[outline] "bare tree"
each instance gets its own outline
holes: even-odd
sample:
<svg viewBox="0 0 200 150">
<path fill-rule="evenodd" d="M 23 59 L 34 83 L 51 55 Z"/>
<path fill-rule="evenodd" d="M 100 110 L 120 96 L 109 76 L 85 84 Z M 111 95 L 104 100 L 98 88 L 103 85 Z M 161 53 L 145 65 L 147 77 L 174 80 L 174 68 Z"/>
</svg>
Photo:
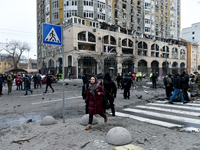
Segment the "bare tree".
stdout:
<svg viewBox="0 0 200 150">
<path fill-rule="evenodd" d="M 7 52 L 8 54 L 7 58 L 11 60 L 12 60 L 14 68 L 18 68 L 17 64 L 18 64 L 22 55 L 25 51 L 30 51 L 30 45 L 29 47 L 28 43 L 21 43 L 16 41 L 12 41 L 10 42 L 5 46 L 7 47 L 3 47 L 3 50 Z"/>
</svg>

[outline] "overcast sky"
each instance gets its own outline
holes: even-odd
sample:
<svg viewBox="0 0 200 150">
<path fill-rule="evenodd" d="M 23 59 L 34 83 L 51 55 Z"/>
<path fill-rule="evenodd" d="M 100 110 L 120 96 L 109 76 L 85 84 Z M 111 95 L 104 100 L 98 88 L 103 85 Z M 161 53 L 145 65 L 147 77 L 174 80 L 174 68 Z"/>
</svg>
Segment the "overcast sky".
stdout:
<svg viewBox="0 0 200 150">
<path fill-rule="evenodd" d="M 13 40 L 23 42 L 27 42 L 31 46 L 31 50 L 29 54 L 30 59 L 31 58 L 37 58 L 33 55 L 37 55 L 36 47 L 36 0 L 0 0 L 1 3 L 0 8 L 0 46 L 1 48 L 1 43 L 4 43 L 9 42 Z M 181 0 L 181 28 L 184 28 L 189 27 L 194 23 L 200 22 L 200 4 L 198 4 L 198 0 Z M 28 53 L 25 54 L 25 56 L 28 57 Z"/>
</svg>

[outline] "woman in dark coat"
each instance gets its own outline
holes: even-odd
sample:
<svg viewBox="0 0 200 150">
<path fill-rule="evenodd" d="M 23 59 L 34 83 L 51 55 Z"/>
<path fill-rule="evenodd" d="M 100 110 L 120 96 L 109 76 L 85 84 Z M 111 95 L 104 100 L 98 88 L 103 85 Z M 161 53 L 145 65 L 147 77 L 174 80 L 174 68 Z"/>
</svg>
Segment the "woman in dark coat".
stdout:
<svg viewBox="0 0 200 150">
<path fill-rule="evenodd" d="M 93 115 L 98 114 L 104 118 L 104 122 L 106 123 L 108 119 L 108 115 L 105 115 L 105 113 L 103 111 L 102 97 L 104 94 L 105 93 L 102 86 L 100 86 L 98 82 L 96 77 L 91 77 L 91 79 L 88 89 L 87 93 L 87 97 L 85 101 L 85 104 L 89 104 L 89 122 L 86 128 L 84 129 L 88 130 L 91 129 L 92 125 L 91 127 L 93 119 Z"/>
</svg>

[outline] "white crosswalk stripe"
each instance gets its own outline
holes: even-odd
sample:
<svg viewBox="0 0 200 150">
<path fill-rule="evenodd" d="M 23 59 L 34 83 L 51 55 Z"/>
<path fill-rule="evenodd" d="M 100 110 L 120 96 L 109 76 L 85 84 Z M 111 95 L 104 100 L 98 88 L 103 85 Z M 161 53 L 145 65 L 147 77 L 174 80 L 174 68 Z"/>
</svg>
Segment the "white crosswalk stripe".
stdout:
<svg viewBox="0 0 200 150">
<path fill-rule="evenodd" d="M 148 103 L 145 105 L 140 105 L 136 106 L 133 108 L 127 108 L 122 110 L 125 112 L 116 112 L 116 116 L 125 117 L 133 119 L 152 124 L 170 128 L 175 127 L 181 127 L 183 128 L 190 127 L 190 129 L 200 132 L 200 118 L 197 117 L 200 117 L 200 104 L 190 103 L 185 104 L 179 103 L 178 102 L 174 104 L 168 104 L 161 102 L 157 102 L 159 103 Z"/>
</svg>

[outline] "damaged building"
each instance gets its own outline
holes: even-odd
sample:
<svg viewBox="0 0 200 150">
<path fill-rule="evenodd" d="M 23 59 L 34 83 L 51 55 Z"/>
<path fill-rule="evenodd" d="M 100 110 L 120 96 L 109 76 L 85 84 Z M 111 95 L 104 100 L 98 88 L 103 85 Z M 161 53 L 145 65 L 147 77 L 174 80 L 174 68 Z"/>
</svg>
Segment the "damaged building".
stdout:
<svg viewBox="0 0 200 150">
<path fill-rule="evenodd" d="M 37 46 L 38 67 L 42 74 L 49 73 L 55 74 L 58 73 L 62 73 L 62 64 L 64 63 L 66 77 L 69 73 L 73 74 L 75 78 L 79 78 L 84 74 L 96 74 L 108 72 L 115 76 L 117 73 L 140 72 L 148 75 L 151 71 L 158 72 L 161 76 L 162 74 L 179 72 L 186 69 L 186 55 L 187 55 L 185 43 L 178 40 L 180 33 L 180 0 L 78 0 L 37 0 L 37 37 L 38 35 Z M 42 23 L 47 23 L 59 25 L 63 24 L 64 19 L 64 35 L 65 55 L 64 60 L 62 60 L 61 47 L 48 45 L 44 45 L 42 42 Z"/>
<path fill-rule="evenodd" d="M 186 69 L 186 54 L 187 56 L 186 46 L 184 42 L 171 39 L 166 40 L 166 42 L 162 41 L 158 41 L 150 39 L 144 38 L 137 38 L 133 36 L 133 33 L 128 32 L 126 29 L 118 26 L 114 26 L 99 22 L 78 17 L 70 17 L 66 22 L 64 27 L 64 56 L 65 54 L 64 61 L 65 73 L 66 77 L 71 72 L 74 76 L 74 78 L 80 78 L 84 73 L 91 74 L 97 74 L 101 73 L 110 72 L 111 75 L 116 76 L 117 73 L 140 72 L 148 75 L 151 71 L 155 72 L 159 72 L 159 74 L 164 75 L 167 73 L 177 73 Z M 41 54 L 39 54 L 39 59 L 40 69 L 42 74 L 49 73 L 55 74 L 56 73 L 62 73 L 62 61 L 61 47 L 48 45 L 45 45 L 43 49 Z"/>
</svg>

